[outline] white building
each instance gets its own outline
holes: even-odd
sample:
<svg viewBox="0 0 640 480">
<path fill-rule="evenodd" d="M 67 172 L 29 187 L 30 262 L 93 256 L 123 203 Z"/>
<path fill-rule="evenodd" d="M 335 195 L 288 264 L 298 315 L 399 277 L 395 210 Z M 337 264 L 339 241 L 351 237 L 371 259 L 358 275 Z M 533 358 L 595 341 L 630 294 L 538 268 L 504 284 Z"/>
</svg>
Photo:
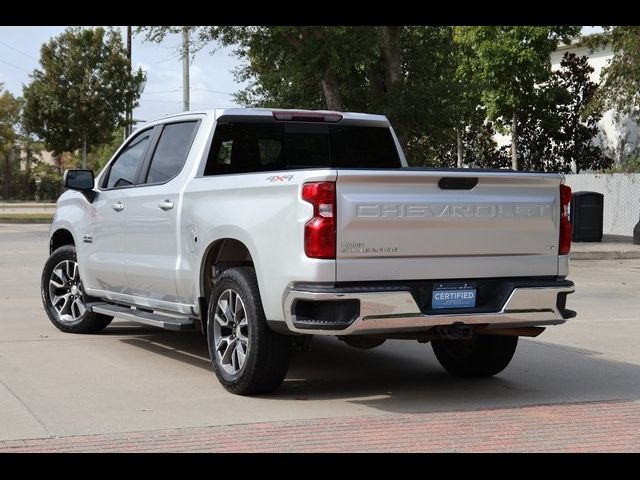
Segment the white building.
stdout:
<svg viewBox="0 0 640 480">
<path fill-rule="evenodd" d="M 640 157 L 640 132 L 638 124 L 625 115 L 620 115 L 618 119 L 612 109 L 603 114 L 602 118 L 598 123 L 599 133 L 595 141 L 605 152 L 608 156 L 614 159 L 617 165 L 624 163 L 628 158 Z M 589 64 L 594 70 L 591 76 L 592 81 L 599 83 L 601 78 L 602 69 L 607 66 L 613 55 L 612 47 L 608 45 L 591 52 L 589 48 L 583 45 L 581 39 L 577 39 L 570 45 L 564 45 L 558 48 L 551 56 L 551 65 L 553 70 L 559 69 L 564 54 L 568 52 L 581 56 L 587 56 Z"/>
</svg>

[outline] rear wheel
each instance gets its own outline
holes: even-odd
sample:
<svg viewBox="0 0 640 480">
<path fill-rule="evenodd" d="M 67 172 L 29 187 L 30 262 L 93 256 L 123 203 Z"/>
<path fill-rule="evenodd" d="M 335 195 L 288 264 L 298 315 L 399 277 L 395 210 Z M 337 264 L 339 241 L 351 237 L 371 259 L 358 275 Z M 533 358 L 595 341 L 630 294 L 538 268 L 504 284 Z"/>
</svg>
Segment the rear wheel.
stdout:
<svg viewBox="0 0 640 480">
<path fill-rule="evenodd" d="M 72 333 L 93 333 L 103 329 L 112 321 L 112 317 L 91 312 L 87 309 L 86 305 L 92 298 L 85 293 L 79 271 L 75 247 L 71 245 L 66 245 L 55 250 L 45 264 L 41 279 L 41 294 L 44 308 L 51 322 L 62 331 Z"/>
<path fill-rule="evenodd" d="M 449 373 L 455 376 L 466 377 L 487 377 L 499 373 L 507 367 L 514 355 L 518 340 L 518 336 L 480 335 L 476 335 L 471 340 L 435 340 L 431 342 L 433 350 L 442 367 Z"/>
<path fill-rule="evenodd" d="M 289 365 L 291 349 L 291 341 L 290 337 L 274 332 L 267 324 L 260 298 L 256 277 L 253 268 L 245 267 L 229 268 L 222 273 L 210 298 L 207 331 L 209 350 L 214 370 L 219 380 L 228 391 L 235 394 L 246 395 L 270 392 L 278 388 L 284 379 Z"/>
</svg>

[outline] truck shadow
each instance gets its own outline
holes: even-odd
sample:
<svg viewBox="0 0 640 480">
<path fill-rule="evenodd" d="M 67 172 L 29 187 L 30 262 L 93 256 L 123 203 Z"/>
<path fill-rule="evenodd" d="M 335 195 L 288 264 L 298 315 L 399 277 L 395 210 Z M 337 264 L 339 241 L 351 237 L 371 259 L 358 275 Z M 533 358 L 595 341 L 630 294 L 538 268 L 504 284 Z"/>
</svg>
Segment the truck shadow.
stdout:
<svg viewBox="0 0 640 480">
<path fill-rule="evenodd" d="M 272 400 L 300 401 L 339 400 L 393 413 L 403 413 L 515 407 L 531 405 L 616 400 L 640 400 L 640 366 L 599 357 L 598 352 L 521 339 L 514 359 L 507 369 L 495 377 L 483 379 L 460 379 L 449 376 L 439 365 L 429 346 L 410 341 L 388 341 L 383 346 L 367 351 L 354 349 L 335 339 L 315 337 L 309 352 L 295 352 L 283 386 L 274 393 L 259 397 Z M 156 330 L 156 332 L 119 340 L 129 345 L 204 369 L 213 377 L 206 342 L 199 333 L 174 333 Z"/>
</svg>

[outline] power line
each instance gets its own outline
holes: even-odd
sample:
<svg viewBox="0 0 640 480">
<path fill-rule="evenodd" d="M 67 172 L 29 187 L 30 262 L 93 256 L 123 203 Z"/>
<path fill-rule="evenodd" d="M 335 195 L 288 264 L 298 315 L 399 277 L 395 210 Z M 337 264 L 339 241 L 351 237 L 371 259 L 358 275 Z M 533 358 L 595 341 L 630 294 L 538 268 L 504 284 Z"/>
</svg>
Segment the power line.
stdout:
<svg viewBox="0 0 640 480">
<path fill-rule="evenodd" d="M 13 64 L 4 60 L 0 59 L 0 63 L 1 62 L 8 65 L 12 67 L 23 71 L 27 73 L 32 73 L 27 70 L 23 68 Z"/>
<path fill-rule="evenodd" d="M 230 96 L 234 96 L 231 93 L 214 90 L 201 88 L 192 88 L 191 91 L 203 91 L 213 93 L 226 95 Z M 170 93 L 179 92 L 183 90 L 181 89 L 173 89 L 171 90 L 157 91 L 149 92 L 146 91 L 142 93 L 144 94 L 159 94 Z"/>
<path fill-rule="evenodd" d="M 181 89 L 171 89 L 173 90 L 155 91 L 150 92 L 144 91 L 143 94 L 160 94 L 178 92 L 183 90 Z"/>
<path fill-rule="evenodd" d="M 202 88 L 194 88 L 191 90 L 196 91 L 203 91 L 213 93 L 222 94 L 230 96 L 234 95 L 231 93 L 220 91 Z"/>
<path fill-rule="evenodd" d="M 17 48 L 16 48 L 9 44 L 3 41 L 0 41 L 0 45 L 1 44 L 24 55 L 37 61 L 39 61 L 39 59 Z"/>
</svg>

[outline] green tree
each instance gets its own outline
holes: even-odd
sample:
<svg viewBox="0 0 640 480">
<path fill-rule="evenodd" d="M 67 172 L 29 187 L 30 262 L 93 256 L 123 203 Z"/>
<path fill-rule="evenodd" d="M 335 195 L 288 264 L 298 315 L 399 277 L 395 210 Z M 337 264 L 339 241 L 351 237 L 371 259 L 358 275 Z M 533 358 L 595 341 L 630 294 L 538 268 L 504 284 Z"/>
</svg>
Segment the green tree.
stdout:
<svg viewBox="0 0 640 480">
<path fill-rule="evenodd" d="M 489 119 L 496 122 L 504 129 L 510 128 L 511 144 L 512 168 L 518 169 L 518 129 L 519 119 L 535 101 L 535 86 L 547 81 L 551 74 L 550 55 L 556 48 L 560 40 L 567 42 L 580 31 L 580 27 L 574 26 L 468 26 L 456 28 L 456 40 L 467 54 L 462 57 L 461 71 L 470 78 L 474 78 L 480 88 L 480 97 Z"/>
<path fill-rule="evenodd" d="M 560 99 L 556 104 L 554 111 L 559 117 L 560 128 L 556 130 L 555 140 L 557 156 L 563 164 L 561 170 L 568 171 L 567 167 L 574 163 L 578 172 L 584 169 L 602 170 L 611 167 L 613 160 L 605 155 L 601 148 L 592 142 L 599 132 L 597 124 L 602 116 L 600 112 L 589 110 L 589 106 L 597 94 L 600 86 L 589 78 L 594 70 L 589 64 L 586 56 L 579 57 L 572 53 L 565 53 L 561 63 L 561 68 L 553 74 L 551 83 L 552 87 L 559 90 L 565 98 L 564 102 Z"/>
<path fill-rule="evenodd" d="M 236 101 L 246 106 L 346 110 L 386 114 L 392 122 L 405 152 L 410 143 L 421 145 L 426 141 L 431 145 L 438 143 L 444 129 L 453 128 L 446 111 L 449 103 L 450 78 L 453 73 L 451 58 L 453 46 L 453 27 L 378 26 L 374 27 L 344 26 L 332 27 L 260 26 L 256 27 L 190 27 L 195 46 L 192 50 L 211 44 L 235 46 L 235 54 L 245 62 L 236 72 L 236 79 L 248 83 L 248 87 L 236 94 Z M 179 33 L 180 27 L 152 27 L 138 27 L 149 41 L 162 41 L 169 33 Z"/>
<path fill-rule="evenodd" d="M 117 128 L 112 133 L 111 137 L 104 143 L 97 146 L 92 146 L 87 153 L 87 166 L 96 173 L 102 169 L 120 146 L 123 144 L 124 128 Z M 72 155 L 70 160 L 76 163 L 80 160 L 76 155 Z"/>
<path fill-rule="evenodd" d="M 593 141 L 598 132 L 597 122 L 602 117 L 594 112 L 586 114 L 586 109 L 597 91 L 598 85 L 590 80 L 593 69 L 588 63 L 587 57 L 579 57 L 572 53 L 566 53 L 561 61 L 560 69 L 554 71 L 548 81 L 534 88 L 529 108 L 519 116 L 517 129 L 519 133 L 518 156 L 522 169 L 540 171 L 555 171 L 570 172 L 574 164 L 577 171 L 588 169 L 600 170 L 609 167 L 612 162 Z"/>
<path fill-rule="evenodd" d="M 140 86 L 143 79 L 142 70 L 131 73 L 126 53 L 120 34 L 114 30 L 101 28 L 85 29 L 76 27 L 68 29 L 42 46 L 40 62 L 42 68 L 34 70 L 31 83 L 24 88 L 25 107 L 24 112 L 24 122 L 27 129 L 43 139 L 47 147 L 56 154 L 81 149 L 82 166 L 87 167 L 87 150 L 109 141 L 116 126 L 123 126 L 126 122 L 124 115 L 128 105 L 137 106 Z"/>
<path fill-rule="evenodd" d="M 3 197 L 6 201 L 12 194 L 13 179 L 15 171 L 20 167 L 16 161 L 16 141 L 21 108 L 21 100 L 17 98 L 7 91 L 3 91 L 4 85 L 0 82 L 0 158 L 2 161 Z"/>
<path fill-rule="evenodd" d="M 603 26 L 604 33 L 592 36 L 585 42 L 594 49 L 610 44 L 613 51 L 613 56 L 609 63 L 601 72 L 601 85 L 590 106 L 590 111 L 603 111 L 609 109 L 614 109 L 619 113 L 630 114 L 636 121 L 640 122 L 640 26 Z"/>
</svg>

